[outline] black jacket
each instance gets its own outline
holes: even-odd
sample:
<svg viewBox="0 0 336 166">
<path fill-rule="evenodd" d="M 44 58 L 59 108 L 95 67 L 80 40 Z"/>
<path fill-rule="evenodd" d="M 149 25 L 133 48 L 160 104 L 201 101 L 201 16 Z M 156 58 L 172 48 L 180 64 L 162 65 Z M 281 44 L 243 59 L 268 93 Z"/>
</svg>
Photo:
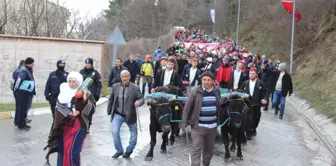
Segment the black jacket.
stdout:
<svg viewBox="0 0 336 166">
<path fill-rule="evenodd" d="M 181 77 L 183 72 L 185 65 L 187 65 L 188 63 L 188 61 L 183 59 L 179 59 L 177 60 L 178 66 L 178 72 Z"/>
<path fill-rule="evenodd" d="M 161 70 L 161 66 L 160 61 L 155 61 L 155 65 L 154 62 L 152 62 L 153 66 L 153 67 L 154 79 Z"/>
<path fill-rule="evenodd" d="M 214 76 L 216 79 L 217 70 L 217 66 L 212 63 L 211 64 L 210 68 L 209 68 L 204 71 L 210 71 Z M 206 67 L 209 65 L 207 64 L 204 66 Z"/>
<path fill-rule="evenodd" d="M 136 74 L 137 76 L 140 72 L 140 69 L 138 63 L 136 61 L 132 61 L 132 63 L 130 60 L 126 60 L 128 61 L 125 61 L 124 66 L 127 68 L 131 75 L 131 82 L 134 82 L 136 78 Z"/>
<path fill-rule="evenodd" d="M 112 87 L 112 85 L 116 83 L 121 82 L 120 73 L 123 70 L 127 70 L 127 68 L 123 66 L 119 67 L 121 68 L 113 67 L 111 70 L 109 77 L 108 83 L 108 87 Z"/>
<path fill-rule="evenodd" d="M 285 97 L 289 94 L 290 96 L 293 92 L 293 85 L 291 76 L 285 71 L 285 73 L 282 79 L 282 85 L 281 96 Z M 280 71 L 274 71 L 276 72 L 272 72 L 270 88 L 270 91 L 273 92 L 275 90 L 276 84 L 280 75 Z"/>
<path fill-rule="evenodd" d="M 185 86 L 184 86 L 181 78 L 175 70 L 174 69 L 170 80 L 170 84 L 176 86 L 180 88 L 182 92 L 185 92 Z M 154 80 L 154 83 L 153 88 L 157 88 L 158 87 L 163 86 L 164 80 L 165 70 L 163 70 L 159 72 L 156 76 Z"/>
<path fill-rule="evenodd" d="M 260 80 L 264 83 L 268 90 L 269 88 L 270 90 L 271 75 L 272 73 L 270 69 L 261 69 L 259 74 Z"/>
<path fill-rule="evenodd" d="M 246 73 L 242 71 L 241 70 L 240 78 L 238 84 L 238 88 L 240 88 L 245 81 L 248 80 L 248 77 Z M 228 88 L 229 90 L 233 89 L 234 85 L 234 71 L 232 71 L 230 77 L 230 82 Z"/>
<path fill-rule="evenodd" d="M 267 95 L 267 91 L 266 87 L 262 81 L 258 80 L 256 80 L 255 86 L 253 94 L 253 96 L 251 96 L 250 93 L 249 86 L 250 88 L 250 80 L 246 80 L 242 85 L 243 86 L 239 89 L 242 89 L 245 93 L 249 94 L 250 96 L 249 98 L 251 102 L 251 106 L 261 106 L 261 100 L 264 99 L 266 100 L 268 96 Z"/>
<path fill-rule="evenodd" d="M 197 85 L 200 85 L 201 83 L 201 75 L 202 73 L 200 69 L 196 68 L 197 70 L 194 78 L 192 82 L 188 83 L 191 85 L 189 86 L 195 86 L 197 80 Z M 184 76 L 182 76 L 182 80 L 185 81 L 189 81 L 190 73 L 190 69 L 192 68 L 188 68 L 188 69 Z"/>
<path fill-rule="evenodd" d="M 88 89 L 93 95 L 97 102 L 99 99 L 102 87 L 101 78 L 101 76 L 99 72 L 93 68 L 89 69 L 83 68 L 85 69 L 80 70 L 80 74 L 83 76 L 83 80 L 84 82 L 86 78 L 91 77 L 93 80 L 93 85 Z"/>
<path fill-rule="evenodd" d="M 60 70 L 56 69 L 58 70 L 53 71 L 50 73 L 48 78 L 46 84 L 44 92 L 45 97 L 48 98 L 52 96 L 53 97 L 57 97 L 59 95 L 60 91 L 60 85 L 65 82 L 67 82 L 67 77 L 69 73 L 63 70 L 64 71 Z"/>
</svg>

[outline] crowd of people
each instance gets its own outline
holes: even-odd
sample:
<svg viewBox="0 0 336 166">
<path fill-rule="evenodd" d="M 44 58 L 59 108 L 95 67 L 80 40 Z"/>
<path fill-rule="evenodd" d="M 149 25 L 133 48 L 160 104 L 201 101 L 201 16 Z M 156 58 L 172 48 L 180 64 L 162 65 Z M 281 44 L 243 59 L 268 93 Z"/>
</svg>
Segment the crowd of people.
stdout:
<svg viewBox="0 0 336 166">
<path fill-rule="evenodd" d="M 175 36 L 175 42 L 164 52 L 159 46 L 153 55 L 146 55 L 143 60 L 139 56 L 131 55 L 127 61 L 122 65 L 121 59 L 117 59 L 117 64 L 112 70 L 109 79 L 109 85 L 112 86 L 116 81 L 120 81 L 120 72 L 127 69 L 130 73 L 130 81 L 140 86 L 140 79 L 142 83 L 141 91 L 144 96 L 148 85 L 148 93 L 153 93 L 157 87 L 168 85 L 173 85 L 178 87 L 185 93 L 197 94 L 195 91 L 201 92 L 201 98 L 195 98 L 197 95 L 190 95 L 184 111 L 183 124 L 192 126 L 192 130 L 193 140 L 201 140 L 193 142 L 191 153 L 192 165 L 200 165 L 200 157 L 202 146 L 210 146 L 203 140 L 215 137 L 213 128 L 217 128 L 216 119 L 208 120 L 212 110 L 206 107 L 214 108 L 216 102 L 215 97 L 219 89 L 228 89 L 228 91 L 241 91 L 248 94 L 253 114 L 251 118 L 252 124 L 250 129 L 247 133 L 247 139 L 257 135 L 257 129 L 261 115 L 261 107 L 264 111 L 268 111 L 268 106 L 272 105 L 275 115 L 279 115 L 279 119 L 283 119 L 285 107 L 286 96 L 293 94 L 293 86 L 291 77 L 286 70 L 286 63 L 278 61 L 274 62 L 272 58 L 267 58 L 267 56 L 248 52 L 246 48 L 240 47 L 230 38 L 220 39 L 214 32 L 210 38 L 205 32 L 195 28 L 192 30 L 177 30 Z M 123 117 L 123 122 L 127 121 L 130 117 L 119 111 L 109 107 L 107 112 Z M 210 164 L 213 148 L 209 150 L 203 156 L 203 164 L 206 165 Z M 114 137 L 115 145 L 121 145 L 119 133 L 120 126 L 119 124 L 118 129 L 114 128 L 115 132 Z M 121 148 L 117 148 L 113 158 L 117 158 L 124 153 Z M 198 107 L 188 105 L 188 103 L 199 103 L 203 103 Z M 131 140 L 135 140 L 135 135 L 130 126 L 131 134 Z M 115 98 L 110 98 L 109 105 L 113 105 Z M 132 151 L 129 148 L 126 153 L 127 158 Z M 198 86 L 190 92 L 191 87 Z M 204 131 L 208 128 L 210 128 L 209 132 Z M 210 103 L 210 99 L 215 101 Z M 211 112 L 202 112 L 206 110 Z M 114 118 L 111 119 L 113 124 Z"/>
<path fill-rule="evenodd" d="M 122 58 L 117 58 L 115 65 L 111 70 L 107 84 L 111 91 L 107 109 L 107 113 L 111 116 L 112 132 L 116 153 L 111 157 L 116 158 L 120 157 L 129 158 L 135 148 L 137 139 L 136 111 L 144 102 L 144 96 L 148 86 L 148 93 L 153 93 L 159 86 L 172 85 L 179 87 L 183 93 L 200 94 L 200 96 L 189 96 L 189 100 L 186 105 L 187 113 L 183 115 L 183 126 L 192 125 L 193 142 L 191 151 L 192 165 L 200 165 L 201 146 L 214 146 L 204 142 L 204 138 L 213 138 L 216 134 L 212 133 L 217 126 L 215 114 L 215 105 L 219 102 L 217 96 L 221 89 L 226 89 L 230 92 L 239 91 L 249 94 L 253 113 L 253 126 L 247 135 L 248 139 L 257 135 L 257 128 L 261 115 L 261 108 L 267 112 L 269 104 L 270 97 L 275 116 L 279 114 L 279 118 L 283 119 L 285 107 L 286 96 L 291 95 L 293 91 L 291 76 L 286 71 L 286 63 L 278 61 L 274 62 L 272 58 L 266 56 L 248 52 L 246 48 L 238 46 L 232 39 L 227 37 L 221 39 L 214 33 L 210 36 L 204 31 L 196 28 L 192 30 L 176 30 L 175 41 L 165 52 L 159 46 L 153 55 L 145 55 L 142 59 L 140 55 L 131 54 L 128 60 L 123 63 Z M 71 163 L 80 163 L 79 153 L 82 147 L 82 143 L 89 131 L 96 104 L 100 97 L 102 86 L 100 74 L 93 66 L 93 58 L 88 58 L 84 61 L 85 67 L 78 72 L 73 71 L 69 73 L 65 71 L 65 61 L 59 60 L 56 64 L 56 70 L 50 73 L 46 85 L 44 95 L 49 102 L 53 118 L 53 122 L 50 131 L 48 143 L 49 150 L 48 155 L 54 152 L 59 152 L 58 162 L 64 165 Z M 32 103 L 32 99 L 35 94 L 35 83 L 33 73 L 34 59 L 29 57 L 25 61 L 21 61 L 19 66 L 13 74 L 13 80 L 11 86 L 16 103 L 14 123 L 21 130 L 28 131 L 31 127 L 27 124 L 32 121 L 26 118 Z M 123 123 L 127 124 L 130 129 L 130 144 L 124 152 L 120 138 L 120 128 Z M 87 89 L 81 89 L 84 94 L 82 98 L 78 99 L 74 98 L 76 92 L 86 78 L 93 78 L 93 85 Z M 213 151 L 207 147 L 203 156 L 203 164 L 209 166 Z M 189 105 L 190 101 L 200 102 L 197 108 Z M 69 149 L 69 144 L 77 148 Z"/>
</svg>

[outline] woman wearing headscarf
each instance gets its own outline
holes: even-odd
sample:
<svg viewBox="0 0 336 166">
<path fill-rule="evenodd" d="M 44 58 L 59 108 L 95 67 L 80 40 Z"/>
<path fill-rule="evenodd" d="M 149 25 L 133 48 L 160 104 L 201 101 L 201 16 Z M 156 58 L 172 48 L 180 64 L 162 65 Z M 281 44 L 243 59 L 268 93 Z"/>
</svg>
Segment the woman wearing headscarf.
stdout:
<svg viewBox="0 0 336 166">
<path fill-rule="evenodd" d="M 94 110 L 96 105 L 95 100 L 93 96 L 90 91 L 85 88 L 82 88 L 83 94 L 81 98 L 74 94 L 78 91 L 83 81 L 83 76 L 78 72 L 71 72 L 67 78 L 67 82 L 60 85 L 60 92 L 56 106 L 55 120 L 52 132 L 49 138 L 47 147 L 44 149 L 49 148 L 49 151 L 46 157 L 47 160 L 46 165 L 50 165 L 49 162 L 49 155 L 58 151 L 57 166 L 80 166 L 80 153 L 82 149 L 83 143 L 85 139 L 89 124 L 88 115 L 89 117 L 90 112 Z"/>
</svg>

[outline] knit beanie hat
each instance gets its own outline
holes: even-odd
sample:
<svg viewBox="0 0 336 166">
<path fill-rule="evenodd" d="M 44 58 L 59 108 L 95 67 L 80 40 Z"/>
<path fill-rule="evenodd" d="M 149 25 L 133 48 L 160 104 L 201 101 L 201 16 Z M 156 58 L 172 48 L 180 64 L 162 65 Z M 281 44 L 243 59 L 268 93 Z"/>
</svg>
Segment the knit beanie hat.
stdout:
<svg viewBox="0 0 336 166">
<path fill-rule="evenodd" d="M 206 71 L 202 73 L 201 78 L 205 77 L 203 76 L 207 76 L 210 77 L 213 81 L 215 79 L 214 74 L 209 71 Z"/>
<path fill-rule="evenodd" d="M 30 57 L 28 57 L 27 59 L 26 57 L 25 64 L 28 65 L 29 65 L 34 63 L 34 59 Z"/>
<path fill-rule="evenodd" d="M 286 69 L 287 64 L 284 62 L 282 64 L 281 62 L 278 66 L 282 69 Z"/>
</svg>

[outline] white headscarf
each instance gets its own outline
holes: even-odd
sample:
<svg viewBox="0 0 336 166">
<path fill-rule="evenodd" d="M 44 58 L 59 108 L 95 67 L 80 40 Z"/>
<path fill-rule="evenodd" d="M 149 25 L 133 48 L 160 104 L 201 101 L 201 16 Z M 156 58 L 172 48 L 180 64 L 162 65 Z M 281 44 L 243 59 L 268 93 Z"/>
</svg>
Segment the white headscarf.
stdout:
<svg viewBox="0 0 336 166">
<path fill-rule="evenodd" d="M 58 97 L 58 101 L 63 104 L 69 104 L 74 96 L 77 90 L 83 82 L 83 78 L 81 74 L 78 72 L 70 72 L 67 78 L 67 82 L 60 85 L 60 93 Z M 69 81 L 70 80 L 76 80 L 78 84 L 78 87 L 74 89 L 71 88 L 68 83 Z"/>
</svg>

